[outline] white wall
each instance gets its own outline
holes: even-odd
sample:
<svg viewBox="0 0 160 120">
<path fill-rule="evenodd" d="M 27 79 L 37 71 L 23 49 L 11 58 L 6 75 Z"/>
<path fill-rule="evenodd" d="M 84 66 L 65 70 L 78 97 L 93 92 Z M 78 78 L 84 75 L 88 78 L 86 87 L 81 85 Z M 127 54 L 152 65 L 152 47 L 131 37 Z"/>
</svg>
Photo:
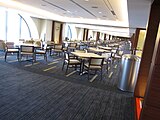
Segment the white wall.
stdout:
<svg viewBox="0 0 160 120">
<path fill-rule="evenodd" d="M 38 34 L 40 38 L 41 30 L 41 19 L 31 17 L 36 26 L 38 33 Z"/>
<path fill-rule="evenodd" d="M 52 31 L 52 21 L 50 20 L 45 21 L 47 22 L 46 25 L 46 36 L 45 37 L 46 41 L 51 41 Z"/>
<path fill-rule="evenodd" d="M 78 33 L 78 38 L 76 39 L 80 40 L 83 40 L 84 28 L 80 28 L 79 35 Z"/>
<path fill-rule="evenodd" d="M 51 41 L 52 29 L 52 21 L 51 20 L 47 20 L 36 18 L 32 18 L 32 20 L 33 20 L 35 24 L 39 35 L 39 39 L 42 39 L 44 41 Z"/>
<path fill-rule="evenodd" d="M 95 31 L 93 31 L 93 40 L 96 40 L 97 34 L 97 32 Z"/>
</svg>

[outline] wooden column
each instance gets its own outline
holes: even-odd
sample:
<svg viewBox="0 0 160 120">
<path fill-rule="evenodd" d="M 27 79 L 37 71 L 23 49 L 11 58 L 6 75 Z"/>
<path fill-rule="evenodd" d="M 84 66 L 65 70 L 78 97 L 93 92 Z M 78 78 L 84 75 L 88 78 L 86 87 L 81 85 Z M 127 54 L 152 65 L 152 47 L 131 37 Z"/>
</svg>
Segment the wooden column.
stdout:
<svg viewBox="0 0 160 120">
<path fill-rule="evenodd" d="M 134 49 L 134 45 L 135 35 L 134 33 L 131 38 L 131 49 Z"/>
<path fill-rule="evenodd" d="M 149 73 L 150 68 L 152 61 L 153 53 L 155 45 L 155 43 L 157 35 L 158 28 L 160 20 L 160 6 L 154 2 L 153 3 L 151 6 L 150 16 L 149 19 L 148 26 L 146 34 L 145 44 L 144 45 L 143 52 L 142 56 L 141 63 L 138 76 L 137 83 L 135 89 L 134 95 L 137 97 L 144 97 L 145 92 Z"/>
<path fill-rule="evenodd" d="M 83 37 L 83 41 L 87 40 L 86 39 L 86 28 L 84 28 Z"/>
<path fill-rule="evenodd" d="M 106 32 L 104 35 L 104 40 L 106 40 Z"/>
<path fill-rule="evenodd" d="M 109 35 L 109 39 L 110 41 L 112 36 L 110 35 Z"/>
<path fill-rule="evenodd" d="M 63 30 L 63 22 L 60 26 L 60 30 L 59 39 L 59 43 L 62 44 L 62 40 Z"/>
<path fill-rule="evenodd" d="M 146 92 L 145 96 L 142 110 L 140 118 L 142 119 L 140 120 L 159 120 L 160 118 L 160 25 L 159 27 L 159 31 L 157 37 L 156 43 L 153 56 L 152 62 L 150 70 L 149 77 L 147 85 Z"/>
<path fill-rule="evenodd" d="M 86 30 L 86 40 L 88 40 L 88 34 L 89 30 L 87 28 Z"/>
<path fill-rule="evenodd" d="M 52 28 L 51 41 L 55 42 L 54 41 L 54 31 L 55 21 L 52 21 Z"/>
<path fill-rule="evenodd" d="M 97 32 L 96 41 L 99 40 L 100 34 L 100 32 Z"/>
<path fill-rule="evenodd" d="M 138 40 L 141 28 L 136 28 L 134 39 L 133 44 L 133 49 L 136 49 L 137 47 Z"/>
</svg>

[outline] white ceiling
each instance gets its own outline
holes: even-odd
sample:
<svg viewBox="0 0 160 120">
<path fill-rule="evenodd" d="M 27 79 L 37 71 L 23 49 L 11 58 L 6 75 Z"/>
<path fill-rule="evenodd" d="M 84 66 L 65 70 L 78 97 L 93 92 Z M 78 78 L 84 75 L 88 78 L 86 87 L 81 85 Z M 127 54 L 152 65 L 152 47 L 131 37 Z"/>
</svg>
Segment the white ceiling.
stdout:
<svg viewBox="0 0 160 120">
<path fill-rule="evenodd" d="M 13 2 L 23 3 L 18 6 L 17 4 L 13 7 L 13 3 L 9 3 L 11 4 L 7 6 L 14 8 L 33 13 L 46 18 L 65 22 L 76 23 L 90 24 L 103 27 L 118 27 L 118 30 L 120 33 L 119 28 L 126 28 L 128 31 L 130 27 L 130 33 L 134 32 L 135 28 L 140 27 L 145 28 L 147 23 L 148 18 L 150 9 L 150 7 L 152 0 L 9 0 Z M 26 4 L 24 5 L 35 7 L 39 9 L 29 9 L 31 8 L 26 9 L 24 8 L 26 7 L 21 5 Z M 6 6 L 7 5 L 6 4 L 2 4 L 1 1 L 8 1 L 6 0 L 0 0 L 0 5 Z M 46 13 L 43 12 L 45 9 Z"/>
<path fill-rule="evenodd" d="M 97 18 L 105 20 L 107 19 L 112 20 L 117 20 L 115 19 L 123 20 L 123 16 L 121 12 L 121 8 L 120 3 L 121 0 L 90 0 L 86 1 L 88 0 L 14 0 L 25 4 L 26 4 L 34 6 L 41 9 L 44 9 L 51 12 L 64 16 L 70 17 L 74 17 L 79 18 L 79 17 L 84 18 L 93 19 L 97 19 Z M 113 15 L 110 10 L 115 11 L 116 15 Z"/>
</svg>

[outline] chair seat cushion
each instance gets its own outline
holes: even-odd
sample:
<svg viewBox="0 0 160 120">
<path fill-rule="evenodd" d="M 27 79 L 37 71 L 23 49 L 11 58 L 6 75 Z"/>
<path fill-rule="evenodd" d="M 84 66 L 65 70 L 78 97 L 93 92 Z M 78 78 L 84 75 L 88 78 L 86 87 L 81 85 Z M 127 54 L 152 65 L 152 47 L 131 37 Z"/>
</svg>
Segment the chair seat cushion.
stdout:
<svg viewBox="0 0 160 120">
<path fill-rule="evenodd" d="M 62 52 L 62 50 L 55 49 L 52 51 L 57 52 Z"/>
<path fill-rule="evenodd" d="M 19 52 L 19 50 L 15 48 L 16 49 L 12 48 L 14 49 L 7 49 L 7 52 Z"/>
<path fill-rule="evenodd" d="M 36 54 L 45 54 L 47 53 L 43 50 L 36 50 Z"/>
<path fill-rule="evenodd" d="M 121 56 L 115 55 L 114 58 L 119 59 L 121 59 Z"/>
<path fill-rule="evenodd" d="M 69 64 L 80 64 L 80 61 L 75 59 L 70 59 Z M 68 63 L 67 59 L 66 62 Z"/>
<path fill-rule="evenodd" d="M 83 65 L 86 67 L 92 69 L 101 69 L 101 66 L 92 65 L 88 66 L 90 65 L 87 63 Z"/>
<path fill-rule="evenodd" d="M 19 53 L 22 55 L 33 55 L 35 53 L 24 52 Z"/>
</svg>

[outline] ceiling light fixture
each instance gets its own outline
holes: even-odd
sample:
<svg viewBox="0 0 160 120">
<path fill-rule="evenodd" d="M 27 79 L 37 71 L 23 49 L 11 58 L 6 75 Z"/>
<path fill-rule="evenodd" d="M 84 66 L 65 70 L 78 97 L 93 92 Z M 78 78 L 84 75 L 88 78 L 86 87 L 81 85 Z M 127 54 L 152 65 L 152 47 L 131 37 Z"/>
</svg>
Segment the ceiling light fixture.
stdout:
<svg viewBox="0 0 160 120">
<path fill-rule="evenodd" d="M 95 9 L 99 7 L 95 6 L 92 6 L 92 8 L 96 8 Z"/>
<path fill-rule="evenodd" d="M 112 9 L 111 12 L 113 15 L 116 15 L 114 11 Z"/>
<path fill-rule="evenodd" d="M 45 4 L 41 4 L 41 6 L 47 6 Z"/>
<path fill-rule="evenodd" d="M 73 0 L 69 0 L 76 5 L 81 8 L 87 12 L 91 15 L 95 17 L 96 17 L 94 14 L 84 7 L 79 4 Z"/>
<path fill-rule="evenodd" d="M 110 2 L 108 1 L 110 0 L 107 0 L 107 2 L 104 0 L 102 1 L 104 2 L 106 7 L 110 10 L 113 16 L 115 16 L 116 19 L 118 19 L 118 18 L 114 10 L 113 9 L 113 8 Z M 107 3 L 108 3 L 108 4 L 107 5 Z"/>
<path fill-rule="evenodd" d="M 61 7 L 50 2 L 46 0 L 41 0 L 44 2 L 55 7 L 60 9 L 64 11 L 68 11 L 62 7 Z"/>
</svg>

